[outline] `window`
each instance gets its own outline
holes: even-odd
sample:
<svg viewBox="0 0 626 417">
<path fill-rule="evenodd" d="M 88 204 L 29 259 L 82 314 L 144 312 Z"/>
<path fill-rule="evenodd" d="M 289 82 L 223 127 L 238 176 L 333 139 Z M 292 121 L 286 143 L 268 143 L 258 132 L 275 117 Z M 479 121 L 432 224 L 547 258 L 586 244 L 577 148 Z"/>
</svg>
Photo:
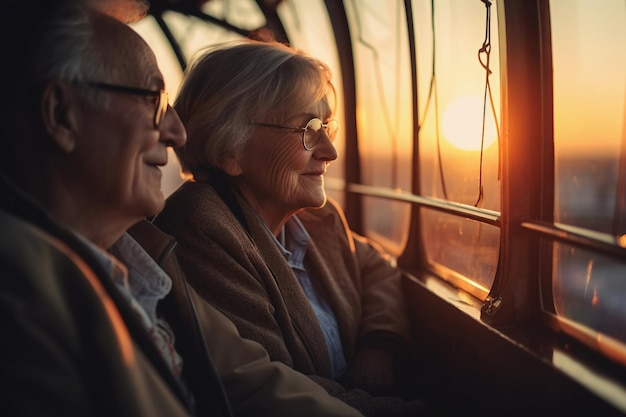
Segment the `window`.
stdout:
<svg viewBox="0 0 626 417">
<path fill-rule="evenodd" d="M 498 43 L 495 2 L 487 8 L 481 1 L 463 2 L 448 0 L 432 2 L 424 0 L 415 2 L 414 14 L 417 44 L 418 101 L 419 105 L 419 193 L 432 199 L 496 216 L 500 209 L 500 191 L 498 121 L 500 101 Z M 420 211 L 422 232 L 427 261 L 438 274 L 481 299 L 484 300 L 494 280 L 499 252 L 499 228 L 491 224 L 423 207 Z"/>
<path fill-rule="evenodd" d="M 460 2 L 450 0 L 398 2 L 355 1 L 345 2 L 354 56 L 356 94 L 359 182 L 346 184 L 348 192 L 361 195 L 363 232 L 380 243 L 394 256 L 422 258 L 419 247 L 423 247 L 428 266 L 433 272 L 482 300 L 486 298 L 494 279 L 498 260 L 500 234 L 498 225 L 500 205 L 498 122 L 500 101 L 497 29 L 494 4 L 487 8 L 482 1 Z M 421 243 L 406 249 L 412 222 L 419 218 Z"/>
<path fill-rule="evenodd" d="M 554 127 L 555 171 L 554 222 L 557 227 L 608 246 L 625 247 L 626 225 L 626 52 L 623 47 L 626 36 L 626 3 L 621 0 L 606 0 L 600 3 L 584 1 L 552 0 L 550 4 L 554 77 Z M 619 255 L 613 257 L 593 249 L 597 244 L 573 245 L 566 242 L 552 244 L 552 298 L 547 304 L 561 318 L 584 326 L 587 332 L 599 332 L 626 344 L 626 262 Z M 601 341 L 603 336 L 596 334 L 591 337 Z"/>
<path fill-rule="evenodd" d="M 413 138 L 412 127 L 413 123 L 411 78 L 410 74 L 411 68 L 404 3 L 400 1 L 385 2 L 371 1 L 349 1 L 346 5 L 350 27 L 354 29 L 351 33 L 356 73 L 357 121 L 359 161 L 361 169 L 361 184 L 367 186 L 372 193 L 362 199 L 364 232 L 380 243 L 393 255 L 399 255 L 404 248 L 408 235 L 411 208 L 409 204 L 371 195 L 378 193 L 411 193 L 411 181 Z"/>
</svg>

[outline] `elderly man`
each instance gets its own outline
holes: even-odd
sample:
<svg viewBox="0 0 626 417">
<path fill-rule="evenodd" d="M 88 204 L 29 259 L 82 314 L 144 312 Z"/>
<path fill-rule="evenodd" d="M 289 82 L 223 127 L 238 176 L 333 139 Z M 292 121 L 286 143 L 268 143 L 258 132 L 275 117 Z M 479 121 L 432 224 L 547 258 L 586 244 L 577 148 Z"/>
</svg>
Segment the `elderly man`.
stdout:
<svg viewBox="0 0 626 417">
<path fill-rule="evenodd" d="M 0 284 L 0 313 L 4 335 L 0 343 L 0 372 L 4 381 L 0 402 L 0 415 L 47 415 L 184 416 L 192 414 L 191 401 L 139 319 L 141 310 L 128 302 L 128 298 L 116 288 L 112 277 L 124 275 L 124 267 L 102 250 L 116 241 L 130 225 L 162 205 L 159 165 L 165 164 L 168 146 L 179 146 L 186 141 L 185 131 L 175 113 L 164 105 L 154 107 L 164 83 L 150 51 L 122 30 L 124 26 L 87 11 L 78 5 L 59 2 L 29 3 L 33 13 L 15 2 L 2 5 L 1 17 L 3 69 L 2 79 L 9 98 L 2 103 L 2 194 L 0 218 L 0 260 L 3 272 Z M 103 89 L 96 82 L 144 88 L 145 95 Z M 15 23 L 26 18 L 30 25 L 18 28 Z M 116 51 L 125 40 L 126 56 Z"/>
<path fill-rule="evenodd" d="M 167 163 L 167 148 L 181 146 L 186 140 L 185 130 L 169 102 L 154 55 L 140 37 L 126 25 L 86 7 L 86 1 L 66 0 L 21 2 L 2 0 L 0 12 L 1 52 L 4 62 L 0 77 L 5 83 L 0 125 L 3 148 L 0 163 L 0 267 L 0 320 L 4 334 L 0 341 L 0 374 L 4 382 L 0 395 L 0 415 L 23 416 L 189 416 L 271 415 L 278 416 L 361 416 L 357 411 L 331 396 L 306 377 L 270 360 L 260 345 L 241 339 L 233 324 L 206 303 L 201 303 L 180 277 L 173 282 L 125 231 L 138 221 L 159 211 L 163 205 L 160 167 Z M 141 223 L 132 230 L 144 238 L 156 232 L 149 223 Z M 160 236 L 151 241 L 167 255 Z M 164 262 L 176 269 L 176 259 L 165 255 Z M 175 337 L 174 331 L 189 332 Z M 218 364 L 220 377 L 212 363 Z"/>
</svg>

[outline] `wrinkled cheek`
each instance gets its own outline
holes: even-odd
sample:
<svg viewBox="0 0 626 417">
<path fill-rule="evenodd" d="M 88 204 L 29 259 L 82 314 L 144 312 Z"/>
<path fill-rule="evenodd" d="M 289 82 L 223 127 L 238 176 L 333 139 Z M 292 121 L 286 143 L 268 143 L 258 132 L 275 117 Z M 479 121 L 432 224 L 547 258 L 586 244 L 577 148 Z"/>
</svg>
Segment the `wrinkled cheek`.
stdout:
<svg viewBox="0 0 626 417">
<path fill-rule="evenodd" d="M 285 190 L 291 185 L 293 185 L 293 172 L 290 168 L 290 164 L 288 159 L 285 159 L 285 154 L 281 157 L 277 157 L 271 158 L 265 173 L 267 182 L 275 188 Z M 263 175 L 262 171 L 260 174 Z"/>
<path fill-rule="evenodd" d="M 276 193 L 280 195 L 283 194 L 290 194 L 299 188 L 299 185 L 296 176 L 291 173 L 284 170 L 277 170 L 268 172 L 268 191 Z"/>
<path fill-rule="evenodd" d="M 268 180 L 274 190 L 281 194 L 291 194 L 295 192 L 300 188 L 299 181 L 299 173 L 302 168 L 306 166 L 310 158 L 309 154 L 305 154 L 300 150 L 301 144 L 294 142 L 289 142 L 290 146 L 280 147 L 272 152 L 268 157 L 267 172 Z"/>
</svg>

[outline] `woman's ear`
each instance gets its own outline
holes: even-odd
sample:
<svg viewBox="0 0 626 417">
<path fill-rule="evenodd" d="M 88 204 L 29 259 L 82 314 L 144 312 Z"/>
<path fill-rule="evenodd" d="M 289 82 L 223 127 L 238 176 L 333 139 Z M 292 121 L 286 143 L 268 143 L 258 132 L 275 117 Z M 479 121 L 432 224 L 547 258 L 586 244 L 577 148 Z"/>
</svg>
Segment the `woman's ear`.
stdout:
<svg viewBox="0 0 626 417">
<path fill-rule="evenodd" d="M 76 97 L 67 84 L 58 81 L 48 82 L 43 91 L 41 98 L 41 112 L 43 127 L 50 137 L 63 153 L 71 153 L 75 146 L 75 133 L 77 126 L 76 103 Z"/>
<path fill-rule="evenodd" d="M 227 174 L 232 177 L 238 176 L 242 174 L 242 170 L 240 162 L 238 157 L 233 155 L 222 158 L 219 163 L 219 167 Z"/>
</svg>

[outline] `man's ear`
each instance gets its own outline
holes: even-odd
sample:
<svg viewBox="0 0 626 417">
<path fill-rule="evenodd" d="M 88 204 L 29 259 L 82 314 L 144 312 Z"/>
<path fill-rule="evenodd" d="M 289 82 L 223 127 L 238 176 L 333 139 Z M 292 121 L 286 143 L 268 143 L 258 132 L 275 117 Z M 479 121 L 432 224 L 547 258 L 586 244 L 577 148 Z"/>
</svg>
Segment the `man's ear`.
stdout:
<svg viewBox="0 0 626 417">
<path fill-rule="evenodd" d="M 50 137 L 63 153 L 71 153 L 75 146 L 75 134 L 77 126 L 77 103 L 75 94 L 71 91 L 70 86 L 65 83 L 54 81 L 48 83 L 43 90 L 41 98 L 41 112 L 43 127 Z"/>
<path fill-rule="evenodd" d="M 240 162 L 238 157 L 232 155 L 227 157 L 221 158 L 219 165 L 222 170 L 227 174 L 232 177 L 238 176 L 242 174 L 242 170 Z"/>
</svg>

